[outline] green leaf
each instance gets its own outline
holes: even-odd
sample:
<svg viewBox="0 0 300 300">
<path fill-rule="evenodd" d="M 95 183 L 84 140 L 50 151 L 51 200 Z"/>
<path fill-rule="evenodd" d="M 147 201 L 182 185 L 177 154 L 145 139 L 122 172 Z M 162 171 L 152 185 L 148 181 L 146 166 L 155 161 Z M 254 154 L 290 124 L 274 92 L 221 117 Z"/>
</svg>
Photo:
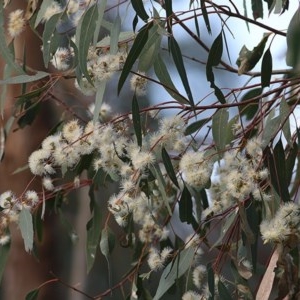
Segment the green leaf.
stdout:
<svg viewBox="0 0 300 300">
<path fill-rule="evenodd" d="M 99 18 L 97 5 L 93 5 L 85 12 L 83 16 L 80 20 L 76 30 L 76 45 L 78 49 L 78 61 L 80 70 L 90 83 L 93 84 L 87 70 L 87 56 L 90 45 L 93 38 L 97 23 L 98 17 Z"/>
<path fill-rule="evenodd" d="M 190 135 L 199 130 L 208 122 L 210 121 L 210 118 L 205 118 L 200 120 L 199 120 L 192 123 L 186 127 L 184 134 L 185 136 Z"/>
<path fill-rule="evenodd" d="M 203 16 L 206 27 L 209 34 L 211 34 L 211 29 L 209 20 L 207 11 L 206 6 L 206 2 L 205 0 L 201 0 L 201 9 Z"/>
<path fill-rule="evenodd" d="M 259 44 L 255 47 L 254 47 L 252 51 L 248 50 L 246 46 L 244 45 L 241 50 L 240 50 L 238 59 L 237 59 L 236 63 L 238 66 L 238 74 L 240 75 L 245 73 L 253 69 L 256 65 L 262 56 L 264 51 L 265 46 L 269 36 L 270 36 L 270 33 L 266 34 L 265 33 Z"/>
<path fill-rule="evenodd" d="M 39 293 L 39 289 L 35 289 L 31 291 L 26 295 L 26 296 L 25 300 L 35 300 L 39 298 L 37 298 Z"/>
<path fill-rule="evenodd" d="M 268 48 L 265 53 L 262 60 L 261 71 L 261 82 L 262 88 L 269 86 L 270 86 L 271 77 L 272 73 L 272 56 L 270 50 L 270 48 Z"/>
<path fill-rule="evenodd" d="M 25 106 L 25 111 L 18 120 L 18 122 L 17 122 L 20 128 L 23 128 L 27 126 L 32 124 L 38 114 L 39 111 L 42 105 L 42 103 L 40 102 L 35 102 L 31 103 L 31 101 L 28 101 Z"/>
<path fill-rule="evenodd" d="M 32 250 L 33 246 L 33 236 L 34 238 L 33 224 L 31 212 L 27 209 L 23 208 L 20 213 L 19 216 L 19 225 L 22 237 L 24 241 L 25 250 L 28 252 L 29 252 Z"/>
<path fill-rule="evenodd" d="M 162 149 L 162 159 L 168 175 L 173 183 L 175 183 L 173 184 L 179 188 L 179 186 L 174 169 L 170 158 L 165 148 L 163 146 Z"/>
<path fill-rule="evenodd" d="M 292 147 L 293 145 L 291 134 L 289 117 L 287 117 L 291 112 L 291 108 L 287 103 L 285 98 L 283 94 L 283 97 L 281 98 L 280 107 L 280 112 L 282 128 L 282 131 L 286 140 L 288 144 Z"/>
<path fill-rule="evenodd" d="M 171 37 L 169 41 L 169 46 L 174 62 L 182 82 L 186 92 L 191 105 L 192 106 L 194 106 L 194 102 L 187 75 L 184 65 L 180 48 L 177 42 L 174 37 Z"/>
<path fill-rule="evenodd" d="M 111 254 L 114 248 L 115 244 L 115 237 L 113 233 L 109 227 L 105 227 L 101 232 L 100 248 L 101 252 L 106 258 L 108 260 L 109 255 Z"/>
<path fill-rule="evenodd" d="M 293 169 L 294 171 L 296 159 L 298 155 L 298 149 L 297 144 L 295 141 L 291 148 L 289 152 L 288 153 L 286 161 L 286 176 L 287 184 L 290 185 L 292 179 L 293 173 Z"/>
<path fill-rule="evenodd" d="M 69 220 L 66 217 L 63 213 L 62 209 L 60 207 L 56 210 L 58 210 L 58 214 L 59 216 L 60 222 L 64 228 L 67 232 L 69 236 L 72 243 L 76 243 L 78 239 L 78 236 Z"/>
<path fill-rule="evenodd" d="M 175 86 L 172 81 L 168 71 L 164 62 L 160 55 L 158 54 L 156 59 L 154 62 L 154 70 L 156 75 L 163 86 L 170 95 L 181 104 L 189 104 L 188 100 L 182 96 L 180 94 Z"/>
<path fill-rule="evenodd" d="M 37 15 L 35 20 L 34 27 L 35 28 L 37 27 L 42 20 L 44 16 L 46 11 L 48 8 L 53 2 L 53 0 L 43 0 L 40 7 Z"/>
<path fill-rule="evenodd" d="M 153 22 L 150 23 L 143 26 L 137 35 L 132 46 L 124 65 L 123 69 L 120 76 L 118 84 L 118 93 L 120 93 L 125 81 L 127 78 L 130 72 L 133 65 L 138 58 L 146 43 L 148 39 L 148 33 L 150 29 L 153 25 Z"/>
<path fill-rule="evenodd" d="M 276 113 L 276 108 L 273 108 L 270 112 L 268 117 L 265 123 L 262 138 L 262 149 L 268 145 L 270 141 L 274 138 L 284 124 L 284 120 L 286 120 L 290 113 L 290 108 L 285 108 L 280 110 L 280 114 L 278 116 L 274 117 L 275 111 Z"/>
<path fill-rule="evenodd" d="M 221 61 L 222 56 L 223 52 L 223 37 L 222 30 L 217 37 L 215 39 L 210 49 L 207 62 L 207 67 L 210 68 L 214 66 L 218 66 Z M 209 81 L 209 78 L 208 79 Z"/>
<path fill-rule="evenodd" d="M 138 101 L 135 94 L 133 95 L 132 106 L 132 113 L 133 123 L 135 134 L 137 139 L 137 143 L 141 148 L 142 144 L 142 132 L 140 116 L 140 112 L 139 108 Z"/>
<path fill-rule="evenodd" d="M 168 20 L 167 25 L 167 30 L 170 35 L 172 35 L 173 34 L 172 29 L 172 21 L 173 15 L 172 0 L 165 0 L 162 6 L 166 11 L 166 20 Z"/>
<path fill-rule="evenodd" d="M 169 216 L 172 216 L 172 211 L 169 202 L 166 192 L 166 184 L 160 168 L 157 164 L 150 166 L 150 170 L 157 180 L 160 193 L 161 193 L 163 200 L 163 201 L 168 212 Z"/>
<path fill-rule="evenodd" d="M 121 19 L 119 14 L 118 13 L 113 24 L 112 31 L 111 29 L 110 42 L 110 53 L 112 54 L 116 54 L 118 51 L 118 47 L 119 37 L 121 29 Z"/>
<path fill-rule="evenodd" d="M 246 120 L 251 120 L 255 115 L 259 107 L 259 104 L 260 98 L 256 98 L 258 99 L 255 99 L 249 103 L 244 105 L 240 105 L 239 108 L 239 114 L 246 117 Z M 259 96 L 262 94 L 262 88 L 255 88 L 246 92 L 243 96 L 241 100 L 241 104 L 243 102 Z"/>
<path fill-rule="evenodd" d="M 258 237 L 260 233 L 259 227 L 260 221 L 260 205 L 261 204 L 256 201 L 251 201 L 246 210 L 248 224 L 253 232 L 254 236 L 254 240 L 252 244 L 251 245 L 251 252 L 253 271 L 255 274 L 257 266 L 258 244 Z"/>
<path fill-rule="evenodd" d="M 207 266 L 207 276 L 208 286 L 210 294 L 209 300 L 214 300 L 215 294 L 215 284 L 214 273 L 213 268 L 211 263 L 208 263 Z"/>
<path fill-rule="evenodd" d="M 95 31 L 94 29 L 93 43 L 94 47 L 96 45 L 99 37 L 100 30 L 102 25 L 103 17 L 105 10 L 107 2 L 107 0 L 102 0 L 97 3 L 98 15 L 98 17 L 96 22 Z"/>
<path fill-rule="evenodd" d="M 132 3 L 133 8 L 138 16 L 144 21 L 146 22 L 149 18 L 149 17 L 145 10 L 144 5 L 142 0 L 131 0 L 131 5 Z"/>
<path fill-rule="evenodd" d="M 263 18 L 263 7 L 262 0 L 251 0 L 252 6 L 252 12 L 254 20 L 258 19 L 259 18 Z"/>
<path fill-rule="evenodd" d="M 287 30 L 287 34 L 286 38 L 287 44 L 286 61 L 287 65 L 293 67 L 294 70 L 298 70 L 300 67 L 300 6 L 298 6 L 298 7 L 292 18 L 290 22 Z"/>
<path fill-rule="evenodd" d="M 160 25 L 154 25 L 149 31 L 149 35 L 148 40 L 141 53 L 139 59 L 138 70 L 142 72 L 146 72 L 153 66 L 154 62 L 156 59 L 159 52 L 162 38 L 162 34 L 159 34 Z"/>
<path fill-rule="evenodd" d="M 43 39 L 43 58 L 45 67 L 48 68 L 48 65 L 51 57 L 51 53 L 55 51 L 58 47 L 58 41 L 60 36 L 59 35 L 56 30 L 56 27 L 63 13 L 59 13 L 54 15 L 46 22 L 46 23 L 44 27 L 43 36 L 42 41 Z"/>
<path fill-rule="evenodd" d="M 126 31 L 124 32 L 120 32 L 119 36 L 118 37 L 118 44 L 123 44 L 128 42 L 134 39 L 135 37 L 135 36 L 134 32 L 130 31 Z M 109 48 L 111 43 L 111 37 L 109 36 L 107 36 L 97 42 L 96 46 L 98 47 L 105 48 Z"/>
<path fill-rule="evenodd" d="M 273 151 L 273 155 L 268 157 L 269 171 L 270 171 L 271 181 L 273 186 L 281 198 L 283 202 L 287 202 L 290 201 L 290 197 L 289 193 L 287 180 L 286 175 L 285 154 L 283 146 L 281 139 L 280 139 L 276 145 Z"/>
<path fill-rule="evenodd" d="M 161 276 L 159 284 L 155 295 L 153 299 L 154 300 L 158 300 L 167 292 L 169 288 L 173 286 L 177 279 L 181 277 L 190 268 L 194 258 L 195 250 L 193 247 L 188 247 L 190 248 L 185 249 L 178 254 L 175 259 L 175 261 L 169 263 L 164 270 Z"/>
<path fill-rule="evenodd" d="M 38 242 L 41 242 L 43 238 L 44 223 L 41 217 L 41 207 L 39 207 L 38 210 L 35 211 L 33 215 L 33 221 L 34 231 L 36 235 Z"/>
<path fill-rule="evenodd" d="M 50 75 L 51 74 L 42 71 L 38 71 L 35 75 L 20 75 L 2 80 L 0 80 L 0 85 L 9 84 L 19 84 L 32 82 L 37 81 Z"/>
<path fill-rule="evenodd" d="M 111 285 L 111 273 L 110 266 L 109 257 L 114 247 L 115 243 L 115 237 L 113 233 L 109 227 L 107 227 L 103 229 L 101 233 L 100 248 L 101 253 L 105 256 L 108 266 L 109 285 L 110 287 Z"/>
<path fill-rule="evenodd" d="M 227 131 L 227 127 L 229 116 L 228 109 L 226 108 L 220 108 L 214 115 L 212 119 L 212 132 L 213 138 L 217 148 L 219 151 L 223 151 L 225 148 L 227 140 L 226 134 L 223 134 Z"/>
<path fill-rule="evenodd" d="M 222 300 L 231 300 L 233 299 L 230 294 L 227 288 L 221 280 L 219 280 L 218 283 L 218 289 L 219 295 Z"/>
<path fill-rule="evenodd" d="M 214 41 L 209 52 L 208 58 L 206 66 L 206 73 L 207 79 L 210 83 L 215 92 L 215 94 L 220 103 L 224 104 L 226 101 L 224 96 L 222 92 L 215 84 L 215 80 L 213 70 L 213 66 L 217 66 L 221 61 L 221 59 L 223 51 L 223 42 L 222 31 L 221 31 Z"/>
<path fill-rule="evenodd" d="M 186 222 L 187 224 L 191 224 L 194 230 L 196 231 L 199 229 L 199 225 L 196 220 L 193 214 L 193 206 L 192 197 L 187 187 L 184 187 L 181 196 L 179 203 L 179 215 L 181 222 Z"/>
<path fill-rule="evenodd" d="M 99 245 L 100 236 L 101 232 L 101 208 L 98 203 L 94 200 L 93 190 L 93 186 L 91 186 L 89 194 L 91 198 L 91 202 L 93 206 L 93 216 L 89 221 L 87 224 L 87 231 L 86 252 L 87 268 L 87 272 L 91 272 L 90 271 L 93 266 L 96 256 L 96 252 Z"/>
<path fill-rule="evenodd" d="M 104 80 L 100 82 L 99 83 L 97 87 L 95 103 L 95 107 L 94 111 L 93 120 L 94 124 L 99 118 L 99 116 L 102 104 L 103 104 L 103 99 L 107 83 L 107 82 L 108 81 Z"/>
<path fill-rule="evenodd" d="M 10 246 L 10 242 L 8 243 L 0 246 L 0 283 L 2 280 L 3 274 L 5 270 L 6 264 L 9 254 Z"/>
</svg>

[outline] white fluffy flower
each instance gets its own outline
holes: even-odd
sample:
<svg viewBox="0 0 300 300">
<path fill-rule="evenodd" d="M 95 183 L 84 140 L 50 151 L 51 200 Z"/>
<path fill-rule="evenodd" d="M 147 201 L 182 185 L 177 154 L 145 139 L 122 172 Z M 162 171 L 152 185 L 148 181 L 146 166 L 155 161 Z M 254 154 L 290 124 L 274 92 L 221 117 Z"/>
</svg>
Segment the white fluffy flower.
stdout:
<svg viewBox="0 0 300 300">
<path fill-rule="evenodd" d="M 130 82 L 131 88 L 138 96 L 142 96 L 146 94 L 146 89 L 148 81 L 148 79 L 144 77 L 141 77 L 146 75 L 145 74 L 144 72 L 139 72 L 138 74 L 134 74 L 131 78 Z M 143 75 L 141 76 L 139 75 Z"/>
<path fill-rule="evenodd" d="M 205 185 L 209 180 L 212 173 L 212 164 L 207 157 L 205 159 L 204 153 L 200 151 L 196 152 L 189 152 L 185 153 L 182 157 L 179 165 L 180 169 L 183 174 L 184 179 L 190 186 L 195 187 L 201 187 Z"/>
<path fill-rule="evenodd" d="M 9 14 L 8 28 L 8 32 L 10 36 L 14 38 L 24 31 L 26 23 L 25 19 L 24 18 L 24 14 L 23 10 L 19 9 L 17 9 Z"/>
<path fill-rule="evenodd" d="M 51 60 L 50 61 L 55 68 L 62 71 L 67 70 L 70 66 L 71 53 L 70 49 L 61 47 L 59 47 L 56 51 Z"/>
</svg>

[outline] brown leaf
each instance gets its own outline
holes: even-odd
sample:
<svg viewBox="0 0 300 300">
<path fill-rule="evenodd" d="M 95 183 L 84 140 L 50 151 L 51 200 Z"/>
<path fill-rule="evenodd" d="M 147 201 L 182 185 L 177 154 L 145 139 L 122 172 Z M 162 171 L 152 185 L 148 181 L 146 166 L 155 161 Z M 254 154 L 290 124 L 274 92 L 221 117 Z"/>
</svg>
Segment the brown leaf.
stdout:
<svg viewBox="0 0 300 300">
<path fill-rule="evenodd" d="M 273 253 L 266 271 L 261 282 L 256 296 L 256 300 L 268 300 L 271 292 L 272 290 L 273 283 L 275 276 L 275 274 L 274 270 L 276 267 L 279 256 L 279 252 L 278 248 L 276 248 Z"/>
</svg>

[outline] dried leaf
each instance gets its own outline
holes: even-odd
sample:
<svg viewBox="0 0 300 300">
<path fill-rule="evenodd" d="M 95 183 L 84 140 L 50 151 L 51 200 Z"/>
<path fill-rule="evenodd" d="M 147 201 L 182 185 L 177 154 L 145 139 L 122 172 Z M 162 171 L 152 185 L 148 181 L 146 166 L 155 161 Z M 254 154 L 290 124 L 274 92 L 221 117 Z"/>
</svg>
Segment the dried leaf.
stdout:
<svg viewBox="0 0 300 300">
<path fill-rule="evenodd" d="M 276 268 L 277 263 L 279 256 L 279 252 L 278 248 L 276 248 L 269 262 L 269 264 L 261 282 L 258 290 L 256 296 L 256 300 L 260 300 L 269 299 L 271 292 L 275 275 L 274 269 Z"/>
</svg>

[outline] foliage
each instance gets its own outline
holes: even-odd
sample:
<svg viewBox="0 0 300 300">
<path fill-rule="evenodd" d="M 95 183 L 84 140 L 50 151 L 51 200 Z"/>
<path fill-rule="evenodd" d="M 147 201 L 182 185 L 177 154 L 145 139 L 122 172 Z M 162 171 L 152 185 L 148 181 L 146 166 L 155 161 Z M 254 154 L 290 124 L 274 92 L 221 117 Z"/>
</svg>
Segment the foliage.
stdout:
<svg viewBox="0 0 300 300">
<path fill-rule="evenodd" d="M 124 250 L 133 256 L 130 269 L 116 285 L 88 298 L 100 299 L 120 288 L 128 298 L 162 299 L 166 293 L 174 293 L 184 299 L 254 299 L 257 290 L 265 300 L 272 293 L 295 300 L 300 291 L 298 250 L 300 234 L 298 193 L 300 170 L 298 155 L 300 142 L 300 132 L 295 113 L 299 103 L 299 8 L 294 15 L 286 32 L 260 23 L 259 19 L 268 14 L 263 8 L 266 3 L 270 14 L 284 13 L 289 8 L 289 1 L 273 1 L 251 0 L 252 18 L 248 17 L 246 1 L 244 14 L 240 12 L 231 0 L 221 5 L 212 1 L 192 1 L 180 11 L 174 10 L 172 0 L 146 2 L 135 0 L 127 0 L 112 6 L 108 1 L 29 1 L 26 11 L 19 9 L 8 14 L 9 2 L 0 5 L 0 53 L 6 65 L 1 83 L 3 88 L 0 111 L 4 111 L 6 87 L 10 85 L 21 85 L 23 91 L 15 103 L 14 117 L 19 127 L 34 126 L 34 121 L 45 99 L 62 105 L 62 120 L 28 158 L 28 167 L 42 188 L 38 191 L 31 190 L 31 181 L 26 191 L 19 196 L 9 189 L 0 195 L 1 218 L 0 227 L 0 275 L 4 271 L 10 243 L 9 227 L 12 222 L 19 225 L 26 251 L 31 252 L 42 238 L 43 216 L 53 209 L 72 237 L 77 235 L 62 213 L 73 204 L 60 205 L 71 191 L 89 186 L 91 218 L 87 224 L 86 257 L 87 272 L 92 269 L 97 255 L 104 255 L 107 261 L 109 277 L 114 263 L 110 258 L 118 243 L 116 222 L 125 236 Z M 231 56 L 228 39 L 232 32 L 227 22 L 234 18 L 240 23 L 263 28 L 266 32 L 251 51 L 244 44 L 235 63 L 227 62 L 226 55 Z M 26 59 L 15 58 L 14 43 L 25 30 L 32 30 L 40 39 L 44 67 L 35 71 L 26 64 Z M 187 63 L 191 60 L 201 68 L 204 59 L 188 57 L 177 33 L 179 27 L 206 55 L 203 82 L 212 92 L 199 97 L 199 87 L 192 83 Z M 56 95 L 63 80 L 73 81 L 78 93 L 93 97 L 93 105 L 82 107 L 86 112 L 84 117 L 77 115 Z M 108 82 L 115 85 L 115 92 L 119 100 L 125 102 L 124 91 L 129 85 L 132 92 L 131 110 L 119 115 L 104 98 Z M 283 70 L 275 69 L 272 57 L 272 43 L 276 38 L 287 42 L 286 64 L 291 68 Z M 151 86 L 167 92 L 166 99 L 158 99 L 159 103 L 144 107 L 141 100 L 149 95 L 147 88 Z M 237 87 L 222 86 L 220 72 L 248 80 Z M 99 202 L 96 195 L 106 188 L 108 182 L 117 182 L 119 187 L 115 194 Z M 128 4 L 132 14 L 132 31 L 122 30 L 122 8 Z M 268 261 L 262 261 L 262 252 L 266 253 L 276 268 L 275 276 L 270 275 L 271 285 L 262 279 L 264 274 L 273 274 Z M 60 280 L 54 279 L 29 292 L 26 299 L 35 299 L 43 285 Z M 220 25 L 217 32 L 211 25 L 212 16 Z M 165 117 L 164 112 L 176 108 L 173 117 Z M 211 34 L 209 47 L 201 36 Z M 182 237 L 183 227 L 190 230 L 190 236 Z M 146 279 L 158 277 L 160 281 L 150 284 Z M 112 11 L 116 15 L 112 23 L 107 19 Z M 170 72 L 169 57 L 174 64 L 174 72 Z M 251 71 L 261 62 L 260 71 Z M 9 135 L 8 127 L 4 126 L 2 131 Z M 194 22 L 194 31 L 186 22 Z M 6 33 L 9 37 L 9 43 L 4 39 Z M 105 29 L 109 36 L 101 35 Z"/>
</svg>

